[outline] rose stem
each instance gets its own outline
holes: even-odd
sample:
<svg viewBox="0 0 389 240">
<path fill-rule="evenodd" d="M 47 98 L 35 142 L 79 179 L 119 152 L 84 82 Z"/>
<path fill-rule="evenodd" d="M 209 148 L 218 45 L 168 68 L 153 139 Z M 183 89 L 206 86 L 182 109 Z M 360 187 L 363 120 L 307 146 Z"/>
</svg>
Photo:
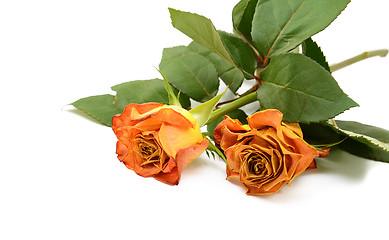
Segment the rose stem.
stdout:
<svg viewBox="0 0 389 240">
<path fill-rule="evenodd" d="M 381 50 L 370 51 L 364 52 L 361 54 L 346 60 L 336 64 L 331 65 L 330 68 L 331 72 L 333 72 L 348 66 L 363 60 L 372 57 L 379 56 L 384 57 L 388 54 L 388 50 L 386 49 L 379 49 Z"/>
<path fill-rule="evenodd" d="M 213 111 L 210 117 L 206 123 L 207 124 L 217 119 L 218 118 L 223 116 L 228 113 L 245 105 L 253 102 L 257 100 L 257 96 L 256 92 L 253 92 L 245 96 L 238 98 L 232 102 L 229 103 Z"/>
</svg>

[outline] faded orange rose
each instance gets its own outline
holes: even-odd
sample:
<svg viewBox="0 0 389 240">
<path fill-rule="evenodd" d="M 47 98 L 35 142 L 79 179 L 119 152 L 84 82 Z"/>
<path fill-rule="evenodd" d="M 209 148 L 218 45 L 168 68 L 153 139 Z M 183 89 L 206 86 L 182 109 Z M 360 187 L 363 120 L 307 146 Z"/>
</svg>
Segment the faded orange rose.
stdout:
<svg viewBox="0 0 389 240">
<path fill-rule="evenodd" d="M 202 153 L 206 148 L 209 142 L 202 135 L 199 126 L 196 121 L 188 111 L 179 107 L 164 105 L 157 103 L 146 103 L 144 104 L 130 104 L 126 106 L 123 113 L 113 117 L 112 124 L 112 128 L 118 139 L 116 152 L 119 160 L 123 162 L 129 169 L 133 170 L 141 176 L 146 177 L 153 176 L 155 179 L 165 183 L 175 185 L 179 183 L 182 170 Z"/>
<path fill-rule="evenodd" d="M 303 140 L 303 135 L 300 126 L 296 123 L 288 123 L 282 122 L 282 113 L 277 110 L 267 110 L 258 112 L 247 118 L 249 125 L 243 125 L 237 120 L 233 120 L 227 116 L 214 130 L 214 136 L 215 142 L 224 152 L 226 156 L 228 164 L 227 169 L 227 178 L 232 177 L 238 177 L 247 190 L 247 194 L 258 195 L 273 193 L 277 192 L 285 183 L 289 184 L 292 180 L 308 168 L 312 167 L 316 167 L 314 157 L 319 156 L 319 152 L 313 147 Z"/>
</svg>

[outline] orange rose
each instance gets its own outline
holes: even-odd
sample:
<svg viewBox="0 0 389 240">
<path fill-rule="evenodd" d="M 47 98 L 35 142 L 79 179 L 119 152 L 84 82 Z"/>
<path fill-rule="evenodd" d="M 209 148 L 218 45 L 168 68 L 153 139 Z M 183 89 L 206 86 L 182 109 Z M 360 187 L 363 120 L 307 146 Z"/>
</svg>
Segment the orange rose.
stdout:
<svg viewBox="0 0 389 240">
<path fill-rule="evenodd" d="M 296 123 L 288 123 L 282 122 L 282 113 L 277 110 L 265 110 L 254 114 L 248 118 L 248 125 L 243 125 L 237 120 L 233 120 L 227 116 L 214 130 L 214 136 L 215 142 L 224 152 L 226 156 L 228 164 L 227 171 L 227 178 L 232 177 L 238 177 L 247 190 L 247 194 L 257 195 L 273 193 L 277 192 L 286 182 L 288 184 L 297 176 L 310 167 L 315 167 L 314 157 L 320 156 L 318 151 L 313 147 L 303 140 L 303 136 L 300 126 Z"/>
<path fill-rule="evenodd" d="M 209 142 L 202 135 L 199 126 L 196 121 L 188 111 L 176 106 L 169 106 L 156 103 L 146 103 L 144 104 L 130 104 L 126 106 L 123 113 L 113 117 L 113 123 L 112 128 L 118 139 L 116 152 L 119 160 L 123 162 L 129 169 L 133 170 L 138 174 L 144 177 L 152 176 L 156 179 L 162 182 L 175 185 L 179 183 L 182 170 L 202 153 L 206 148 Z"/>
</svg>

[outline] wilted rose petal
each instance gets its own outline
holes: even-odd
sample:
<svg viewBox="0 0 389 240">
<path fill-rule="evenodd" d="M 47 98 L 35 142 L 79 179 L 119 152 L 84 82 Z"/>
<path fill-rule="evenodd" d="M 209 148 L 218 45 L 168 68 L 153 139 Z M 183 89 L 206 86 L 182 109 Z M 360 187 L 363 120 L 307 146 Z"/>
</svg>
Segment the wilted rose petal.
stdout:
<svg viewBox="0 0 389 240">
<path fill-rule="evenodd" d="M 258 195 L 273 193 L 277 192 L 284 184 L 288 184 L 296 177 L 308 168 L 312 168 L 316 167 L 314 157 L 319 157 L 319 151 L 304 141 L 301 129 L 297 123 L 288 123 L 282 122 L 282 113 L 277 110 L 265 110 L 254 114 L 248 118 L 248 125 L 243 125 L 237 120 L 230 119 L 228 116 L 214 129 L 215 142 L 224 152 L 226 156 L 228 164 L 227 171 L 227 178 L 232 177 L 238 177 L 247 190 L 247 194 Z"/>
</svg>

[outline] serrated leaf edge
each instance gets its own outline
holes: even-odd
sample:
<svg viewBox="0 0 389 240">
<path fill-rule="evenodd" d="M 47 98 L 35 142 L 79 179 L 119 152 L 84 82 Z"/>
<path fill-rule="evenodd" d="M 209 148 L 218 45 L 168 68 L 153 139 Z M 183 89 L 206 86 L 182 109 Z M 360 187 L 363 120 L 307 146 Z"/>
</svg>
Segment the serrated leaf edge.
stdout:
<svg viewBox="0 0 389 240">
<path fill-rule="evenodd" d="M 345 134 L 350 137 L 354 138 L 358 138 L 363 139 L 376 146 L 380 148 L 385 151 L 389 152 L 389 147 L 388 143 L 385 143 L 374 138 L 365 135 L 352 132 L 353 131 L 344 130 L 335 125 L 331 120 L 328 120 L 328 125 L 332 126 L 334 129 Z"/>
</svg>

